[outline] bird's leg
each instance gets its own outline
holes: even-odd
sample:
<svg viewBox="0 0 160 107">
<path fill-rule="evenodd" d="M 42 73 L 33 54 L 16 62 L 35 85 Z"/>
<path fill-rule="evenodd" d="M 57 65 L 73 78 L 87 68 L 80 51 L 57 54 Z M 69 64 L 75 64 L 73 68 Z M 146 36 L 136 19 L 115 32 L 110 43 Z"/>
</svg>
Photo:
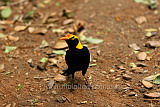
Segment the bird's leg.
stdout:
<svg viewBox="0 0 160 107">
<path fill-rule="evenodd" d="M 71 84 L 71 91 L 70 89 L 71 92 L 74 91 L 74 73 L 72 73 L 72 77 Z"/>
<path fill-rule="evenodd" d="M 88 88 L 92 89 L 91 85 L 87 78 L 83 75 L 85 79 L 86 83 L 85 83 L 87 87 Z"/>
</svg>

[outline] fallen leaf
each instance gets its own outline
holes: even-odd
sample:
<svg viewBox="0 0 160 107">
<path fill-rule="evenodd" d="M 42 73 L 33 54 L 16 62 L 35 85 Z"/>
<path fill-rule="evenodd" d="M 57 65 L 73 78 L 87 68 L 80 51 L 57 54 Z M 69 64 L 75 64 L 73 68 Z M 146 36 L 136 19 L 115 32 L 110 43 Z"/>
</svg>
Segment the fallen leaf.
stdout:
<svg viewBox="0 0 160 107">
<path fill-rule="evenodd" d="M 160 97 L 160 93 L 158 92 L 152 92 L 154 93 L 144 94 L 144 95 L 151 98 L 159 98 Z"/>
<path fill-rule="evenodd" d="M 57 81 L 61 82 L 66 81 L 66 76 L 64 76 L 59 74 L 55 76 L 54 79 L 56 81 Z"/>
<path fill-rule="evenodd" d="M 160 73 L 158 73 L 158 74 L 149 76 L 144 78 L 143 80 L 150 81 L 154 80 L 158 75 L 160 75 Z"/>
<path fill-rule="evenodd" d="M 5 50 L 4 53 L 8 53 L 18 48 L 15 46 L 5 46 Z"/>
<path fill-rule="evenodd" d="M 14 31 L 22 31 L 26 29 L 28 27 L 26 26 L 15 26 L 14 29 Z"/>
<path fill-rule="evenodd" d="M 158 75 L 153 81 L 154 84 L 160 84 L 160 75 Z"/>
<path fill-rule="evenodd" d="M 48 61 L 48 58 L 44 57 L 39 60 L 41 61 L 39 62 L 44 63 Z"/>
<path fill-rule="evenodd" d="M 62 33 L 62 35 L 65 31 L 61 29 L 53 29 L 52 32 L 55 33 Z"/>
<path fill-rule="evenodd" d="M 5 34 L 1 33 L 0 34 L 0 38 L 6 38 L 7 36 Z"/>
<path fill-rule="evenodd" d="M 98 65 L 95 63 L 93 64 L 89 64 L 89 67 L 92 67 Z"/>
<path fill-rule="evenodd" d="M 158 32 L 158 29 L 150 28 L 149 29 L 145 29 L 146 32 Z"/>
<path fill-rule="evenodd" d="M 103 42 L 104 40 L 91 37 L 87 37 L 85 40 L 90 43 L 94 44 L 98 44 Z"/>
<path fill-rule="evenodd" d="M 37 28 L 39 27 L 33 28 L 35 27 L 29 27 L 28 29 L 29 33 L 34 34 L 43 34 L 47 33 L 48 30 L 44 28 L 39 28 L 41 27 Z"/>
<path fill-rule="evenodd" d="M 137 67 L 135 63 L 130 63 L 129 67 L 134 68 L 136 68 Z"/>
<path fill-rule="evenodd" d="M 72 19 L 68 19 L 64 21 L 63 24 L 63 25 L 67 25 L 73 23 L 75 21 Z"/>
<path fill-rule="evenodd" d="M 34 104 L 39 102 L 39 100 L 38 99 L 34 99 L 31 104 L 33 105 Z"/>
<path fill-rule="evenodd" d="M 63 50 L 54 50 L 53 53 L 59 55 L 65 55 L 67 53 Z"/>
<path fill-rule="evenodd" d="M 68 47 L 67 43 L 64 41 L 61 40 L 57 41 L 53 48 L 56 49 L 62 49 Z"/>
<path fill-rule="evenodd" d="M 152 88 L 153 86 L 154 85 L 149 82 L 144 80 L 142 80 L 142 84 L 147 88 Z"/>
<path fill-rule="evenodd" d="M 56 1 L 55 6 L 60 6 L 61 4 L 61 2 L 57 2 Z"/>
<path fill-rule="evenodd" d="M 20 84 L 18 84 L 17 88 L 19 91 L 22 87 L 22 85 Z"/>
<path fill-rule="evenodd" d="M 49 44 L 46 40 L 42 40 L 40 47 L 41 48 L 48 47 L 49 45 Z"/>
<path fill-rule="evenodd" d="M 9 40 L 17 42 L 19 39 L 19 37 L 11 36 L 12 35 L 8 36 L 8 38 Z"/>
<path fill-rule="evenodd" d="M 10 17 L 12 12 L 11 8 L 4 8 L 1 12 L 2 19 L 3 18 L 5 18 L 6 19 Z"/>
</svg>

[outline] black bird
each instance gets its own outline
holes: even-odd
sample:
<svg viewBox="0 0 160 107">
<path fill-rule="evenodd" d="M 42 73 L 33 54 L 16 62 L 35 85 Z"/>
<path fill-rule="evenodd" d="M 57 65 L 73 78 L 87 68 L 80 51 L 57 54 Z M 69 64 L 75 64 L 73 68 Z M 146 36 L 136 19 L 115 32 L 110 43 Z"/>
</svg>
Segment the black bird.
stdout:
<svg viewBox="0 0 160 107">
<path fill-rule="evenodd" d="M 61 37 L 60 40 L 65 40 L 68 45 L 69 48 L 66 53 L 65 59 L 67 66 L 68 64 L 68 69 L 66 70 L 65 71 L 62 75 L 66 75 L 67 76 L 71 74 L 72 74 L 72 84 L 74 84 L 74 75 L 76 71 L 80 71 L 81 69 L 82 73 L 82 74 L 84 77 L 85 78 L 87 87 L 91 88 L 90 84 L 89 83 L 85 77 L 85 75 L 89 66 L 90 60 L 90 53 L 87 47 L 82 45 L 79 39 L 76 35 L 69 34 L 64 37 Z"/>
</svg>

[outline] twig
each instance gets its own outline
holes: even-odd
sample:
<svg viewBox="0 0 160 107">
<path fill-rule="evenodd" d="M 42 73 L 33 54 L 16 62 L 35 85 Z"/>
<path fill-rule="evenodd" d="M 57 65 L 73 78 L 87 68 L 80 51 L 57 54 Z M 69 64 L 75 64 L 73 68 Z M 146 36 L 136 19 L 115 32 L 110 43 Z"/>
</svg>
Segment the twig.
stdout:
<svg viewBox="0 0 160 107">
<path fill-rule="evenodd" d="M 49 78 L 53 78 L 54 76 L 42 77 L 37 77 L 39 76 L 33 78 L 36 79 L 40 79 Z"/>
<path fill-rule="evenodd" d="M 70 104 L 71 102 L 71 100 L 67 97 L 65 95 L 62 97 L 65 97 L 67 99 Z"/>
</svg>

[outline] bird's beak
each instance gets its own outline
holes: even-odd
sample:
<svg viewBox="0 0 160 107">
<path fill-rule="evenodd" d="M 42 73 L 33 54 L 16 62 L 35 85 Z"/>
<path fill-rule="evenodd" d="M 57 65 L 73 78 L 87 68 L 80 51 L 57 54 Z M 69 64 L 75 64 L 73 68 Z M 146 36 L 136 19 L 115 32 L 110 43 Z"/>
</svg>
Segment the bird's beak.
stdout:
<svg viewBox="0 0 160 107">
<path fill-rule="evenodd" d="M 61 37 L 60 40 L 66 40 L 70 38 L 67 37 Z"/>
</svg>

